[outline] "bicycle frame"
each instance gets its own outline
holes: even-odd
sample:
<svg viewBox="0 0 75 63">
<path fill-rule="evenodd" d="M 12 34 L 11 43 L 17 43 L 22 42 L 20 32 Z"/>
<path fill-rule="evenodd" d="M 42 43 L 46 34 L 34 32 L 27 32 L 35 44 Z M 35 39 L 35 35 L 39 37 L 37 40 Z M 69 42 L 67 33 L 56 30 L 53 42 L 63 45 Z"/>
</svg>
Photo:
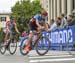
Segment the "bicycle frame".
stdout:
<svg viewBox="0 0 75 63">
<path fill-rule="evenodd" d="M 34 35 L 38 36 L 38 39 L 36 36 L 36 40 L 35 41 L 31 41 L 31 44 L 33 48 L 35 47 L 39 40 L 39 39 L 43 37 L 42 34 L 43 34 L 42 31 L 40 32 L 38 32 L 33 35 L 34 37 Z M 45 36 L 48 38 L 47 36 L 49 35 Z M 49 32 L 48 31 L 48 33 L 49 33 Z M 32 44 L 33 43 L 35 44 Z"/>
<path fill-rule="evenodd" d="M 30 42 L 30 48 L 31 48 L 31 50 L 35 48 L 36 51 L 39 55 L 43 55 L 47 53 L 50 47 L 50 41 L 49 38 L 47 38 L 47 37 L 42 35 L 44 33 L 40 32 L 38 33 L 37 31 L 36 33 L 33 34 L 33 36 L 36 35 L 37 36 L 36 39 L 33 41 L 33 40 L 31 40 L 31 42 Z M 28 36 L 23 39 L 21 45 L 20 45 L 20 51 L 22 55 L 27 55 L 29 52 L 26 52 L 24 48 L 26 47 L 27 44 Z M 41 42 L 41 44 L 40 44 L 40 40 L 46 39 L 48 41 L 48 46 L 47 49 L 44 48 L 44 52 L 42 54 L 41 51 L 38 51 L 42 49 L 38 49 L 38 46 L 39 44 L 41 45 L 42 44 L 42 46 L 41 47 L 44 47 L 45 44 L 43 44 L 43 42 Z M 24 40 L 26 40 L 26 43 L 24 43 Z M 32 39 L 34 38 L 32 37 Z M 23 44 L 24 44 L 24 45 Z M 26 45 L 25 44 L 26 44 Z M 23 45 L 23 46 L 22 45 Z M 43 49 L 42 50 L 43 50 Z"/>
<path fill-rule="evenodd" d="M 40 37 L 42 37 L 42 33 L 40 32 L 40 33 L 37 33 L 33 35 L 33 36 L 35 35 L 38 36 L 38 38 L 36 37 L 36 40 L 34 41 L 31 40 L 31 44 L 34 49 L 35 46 L 37 43 Z M 34 44 L 32 42 L 34 42 Z M 39 35 L 39 36 L 38 35 Z"/>
</svg>

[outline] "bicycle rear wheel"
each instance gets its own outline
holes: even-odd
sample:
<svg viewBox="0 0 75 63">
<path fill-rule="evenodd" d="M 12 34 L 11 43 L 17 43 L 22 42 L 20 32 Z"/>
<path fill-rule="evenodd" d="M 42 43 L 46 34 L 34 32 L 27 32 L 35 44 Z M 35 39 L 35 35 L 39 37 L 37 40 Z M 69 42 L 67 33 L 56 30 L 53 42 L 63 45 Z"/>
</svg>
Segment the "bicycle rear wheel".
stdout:
<svg viewBox="0 0 75 63">
<path fill-rule="evenodd" d="M 50 41 L 48 37 L 46 36 L 47 37 L 43 36 L 45 37 L 42 36 L 37 42 L 35 46 L 36 52 L 40 55 L 42 56 L 45 55 L 48 51 L 50 47 Z"/>
<path fill-rule="evenodd" d="M 1 54 L 5 54 L 6 50 L 5 43 L 3 40 L 0 44 L 0 50 Z"/>
<path fill-rule="evenodd" d="M 9 51 L 12 56 L 16 51 L 17 49 L 17 41 L 15 39 L 11 39 L 10 42 L 9 47 Z"/>
<path fill-rule="evenodd" d="M 26 55 L 30 52 L 27 52 L 25 49 L 28 38 L 29 37 L 27 37 L 23 39 L 20 46 L 20 52 L 22 55 Z"/>
</svg>

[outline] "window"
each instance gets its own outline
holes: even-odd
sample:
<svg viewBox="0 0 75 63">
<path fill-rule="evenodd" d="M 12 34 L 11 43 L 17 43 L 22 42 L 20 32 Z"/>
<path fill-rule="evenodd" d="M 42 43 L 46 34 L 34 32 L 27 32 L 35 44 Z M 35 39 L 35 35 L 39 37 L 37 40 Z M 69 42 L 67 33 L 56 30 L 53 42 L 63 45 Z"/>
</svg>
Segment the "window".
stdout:
<svg viewBox="0 0 75 63">
<path fill-rule="evenodd" d="M 48 3 L 48 0 L 46 0 L 46 3 Z"/>
<path fill-rule="evenodd" d="M 1 17 L 1 21 L 6 21 L 6 17 Z"/>
<path fill-rule="evenodd" d="M 65 14 L 67 14 L 67 2 L 69 1 L 65 0 Z"/>
<path fill-rule="evenodd" d="M 62 11 L 62 1 L 60 0 L 60 14 Z"/>
<path fill-rule="evenodd" d="M 54 18 L 54 0 L 52 0 L 52 18 Z"/>
<path fill-rule="evenodd" d="M 75 8 L 75 0 L 73 0 L 73 11 Z"/>
<path fill-rule="evenodd" d="M 46 8 L 48 8 L 48 5 L 46 5 Z"/>
</svg>

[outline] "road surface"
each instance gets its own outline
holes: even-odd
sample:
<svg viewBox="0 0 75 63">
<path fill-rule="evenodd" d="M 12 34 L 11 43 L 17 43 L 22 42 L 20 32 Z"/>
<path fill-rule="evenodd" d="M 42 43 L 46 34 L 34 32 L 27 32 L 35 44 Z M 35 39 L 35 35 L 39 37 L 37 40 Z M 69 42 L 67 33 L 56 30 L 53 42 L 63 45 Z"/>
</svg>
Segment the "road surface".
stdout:
<svg viewBox="0 0 75 63">
<path fill-rule="evenodd" d="M 57 51 L 49 51 L 48 54 L 47 54 L 44 56 L 39 56 L 36 52 L 35 50 L 34 52 L 34 50 L 29 53 L 28 55 L 24 56 L 20 54 L 19 49 L 20 48 L 18 48 L 16 53 L 14 55 L 10 55 L 8 51 L 3 55 L 0 54 L 0 63 L 75 63 L 75 55 L 69 55 L 69 53 L 68 52 L 60 51 L 61 52 Z M 75 53 L 74 51 L 73 54 Z"/>
</svg>

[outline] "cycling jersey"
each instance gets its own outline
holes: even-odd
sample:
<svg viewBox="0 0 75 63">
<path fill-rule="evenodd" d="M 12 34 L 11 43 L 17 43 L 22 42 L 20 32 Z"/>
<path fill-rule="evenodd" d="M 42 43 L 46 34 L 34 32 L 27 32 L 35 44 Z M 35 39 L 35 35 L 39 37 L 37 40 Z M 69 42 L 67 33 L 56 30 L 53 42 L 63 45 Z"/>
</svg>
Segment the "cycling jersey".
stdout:
<svg viewBox="0 0 75 63">
<path fill-rule="evenodd" d="M 36 23 L 36 19 L 34 18 L 33 17 L 29 24 L 30 26 L 30 30 L 37 30 L 37 26 L 38 27 Z"/>
<path fill-rule="evenodd" d="M 42 18 L 41 15 L 42 14 L 37 14 L 31 19 L 30 24 L 30 29 L 33 30 L 37 30 L 37 27 L 36 20 L 40 22 L 38 23 L 41 25 L 43 25 L 44 22 L 45 24 L 46 18 Z"/>
<path fill-rule="evenodd" d="M 45 22 L 46 20 L 46 18 L 42 18 L 41 15 L 42 14 L 38 14 L 33 17 L 38 20 L 40 22 Z"/>
<path fill-rule="evenodd" d="M 4 29 L 5 34 L 7 31 L 7 25 L 9 29 L 9 32 L 13 32 L 12 31 L 14 27 L 15 25 L 16 27 L 16 23 L 15 22 L 7 21 L 6 23 L 6 27 Z"/>
<path fill-rule="evenodd" d="M 12 29 L 16 24 L 17 23 L 8 21 L 6 24 L 6 28 L 8 25 L 9 30 L 13 30 Z"/>
</svg>

